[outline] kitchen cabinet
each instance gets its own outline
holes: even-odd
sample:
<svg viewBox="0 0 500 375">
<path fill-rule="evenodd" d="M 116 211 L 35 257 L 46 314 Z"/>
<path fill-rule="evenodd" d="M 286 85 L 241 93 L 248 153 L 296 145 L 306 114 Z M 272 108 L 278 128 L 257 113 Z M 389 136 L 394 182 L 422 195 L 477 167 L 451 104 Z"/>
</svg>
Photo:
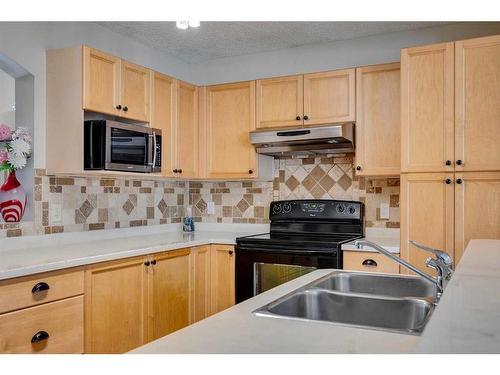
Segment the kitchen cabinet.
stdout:
<svg viewBox="0 0 500 375">
<path fill-rule="evenodd" d="M 235 305 L 235 263 L 234 246 L 230 245 L 212 245 L 211 252 L 211 313 L 214 314 Z"/>
<path fill-rule="evenodd" d="M 401 137 L 401 172 L 444 172 L 453 170 L 454 152 L 454 42 L 401 49 L 401 122 L 402 126 Z"/>
<path fill-rule="evenodd" d="M 199 135 L 198 112 L 198 88 L 185 82 L 178 81 L 177 86 L 177 112 L 175 127 L 175 157 L 173 173 L 175 177 L 190 178 L 199 177 Z"/>
<path fill-rule="evenodd" d="M 148 268 L 149 275 L 148 280 L 148 304 L 149 302 L 148 315 L 149 320 L 148 329 L 148 341 L 151 341 L 185 327 L 190 324 L 191 307 L 190 294 L 190 286 L 191 280 L 190 273 L 190 249 L 182 249 L 153 255 Z"/>
<path fill-rule="evenodd" d="M 461 172 L 455 174 L 455 258 L 457 263 L 459 262 L 467 245 L 471 239 L 500 239 L 500 172 L 496 172 Z"/>
<path fill-rule="evenodd" d="M 196 250 L 191 252 L 192 262 L 192 300 L 192 321 L 193 323 L 201 320 L 211 315 L 210 297 L 211 295 L 211 245 L 203 246 L 196 247 Z"/>
<path fill-rule="evenodd" d="M 383 273 L 399 273 L 399 264 L 388 258 L 382 254 L 372 252 L 358 251 L 343 251 L 343 269 L 346 270 Z"/>
<path fill-rule="evenodd" d="M 120 98 L 121 112 L 121 116 L 127 118 L 147 122 L 149 122 L 150 116 L 150 73 L 149 69 L 143 67 L 123 60 L 121 66 L 122 66 L 121 75 L 121 94 Z"/>
<path fill-rule="evenodd" d="M 425 260 L 432 255 L 410 244 L 408 240 L 413 240 L 427 246 L 445 251 L 454 259 L 454 197 L 455 183 L 453 173 L 412 173 L 401 175 L 401 190 L 400 194 L 401 210 L 401 246 L 400 251 L 401 257 L 423 271 L 430 273 L 430 269 L 425 266 Z M 402 268 L 402 272 L 409 273 L 406 269 Z"/>
<path fill-rule="evenodd" d="M 148 270 L 145 257 L 138 257 L 130 259 L 115 261 L 88 266 L 85 272 L 85 353 L 124 353 L 145 343 L 146 338 L 148 283 L 147 284 Z"/>
<path fill-rule="evenodd" d="M 459 41 L 455 43 L 455 160 L 455 171 L 500 171 L 500 35 L 495 36 Z"/>
<path fill-rule="evenodd" d="M 333 71 L 308 74 L 304 74 L 304 104 L 303 121 L 304 125 L 317 125 L 341 122 L 351 122 L 356 120 L 355 115 L 355 69 L 346 69 Z"/>
<path fill-rule="evenodd" d="M 168 76 L 155 72 L 151 72 L 151 106 L 150 123 L 151 127 L 162 130 L 162 175 L 170 177 L 174 176 L 173 170 L 174 166 L 176 144 L 175 139 L 176 111 L 177 85 L 176 80 Z"/>
<path fill-rule="evenodd" d="M 400 136 L 401 132 L 400 97 L 400 63 L 392 63 L 362 67 L 356 69 L 356 120 L 356 174 L 363 176 L 392 175 L 399 175 L 401 159 Z"/>
<path fill-rule="evenodd" d="M 204 120 L 203 130 L 204 134 L 202 138 L 205 143 L 205 157 L 201 159 L 206 162 L 204 176 L 208 178 L 251 178 L 257 176 L 257 158 L 255 149 L 249 140 L 249 132 L 255 130 L 255 81 L 249 81 L 239 83 L 210 86 L 202 89 L 202 97 L 204 101 L 205 113 L 201 116 Z"/>
<path fill-rule="evenodd" d="M 296 126 L 302 126 L 303 122 L 303 75 L 298 75 L 294 76 L 290 76 L 266 79 L 256 80 L 256 112 L 257 122 L 256 127 L 259 129 Z"/>
</svg>

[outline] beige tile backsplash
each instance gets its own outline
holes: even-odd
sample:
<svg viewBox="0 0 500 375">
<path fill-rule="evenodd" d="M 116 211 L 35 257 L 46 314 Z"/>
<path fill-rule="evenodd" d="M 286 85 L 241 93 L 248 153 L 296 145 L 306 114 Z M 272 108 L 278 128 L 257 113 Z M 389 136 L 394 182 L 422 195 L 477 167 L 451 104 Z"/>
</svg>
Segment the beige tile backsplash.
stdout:
<svg viewBox="0 0 500 375">
<path fill-rule="evenodd" d="M 64 177 L 46 176 L 44 170 L 36 170 L 34 194 L 35 221 L 16 224 L 0 223 L 0 237 L 80 231 L 163 224 L 180 222 L 188 206 L 192 207 L 195 221 L 217 223 L 268 223 L 268 206 L 272 200 L 317 198 L 328 199 L 361 200 L 366 204 L 366 225 L 370 227 L 399 228 L 400 215 L 399 204 L 399 178 L 359 178 L 354 175 L 352 154 L 334 157 L 297 159 L 275 159 L 275 175 L 273 181 L 229 181 L 225 182 L 156 180 L 121 178 L 89 177 Z M 390 207 L 390 219 L 380 219 L 380 203 L 388 203 Z M 51 211 L 59 204 L 62 210 L 62 220 L 56 223 L 51 220 Z M 208 214 L 208 202 L 214 202 L 214 214 Z"/>
</svg>

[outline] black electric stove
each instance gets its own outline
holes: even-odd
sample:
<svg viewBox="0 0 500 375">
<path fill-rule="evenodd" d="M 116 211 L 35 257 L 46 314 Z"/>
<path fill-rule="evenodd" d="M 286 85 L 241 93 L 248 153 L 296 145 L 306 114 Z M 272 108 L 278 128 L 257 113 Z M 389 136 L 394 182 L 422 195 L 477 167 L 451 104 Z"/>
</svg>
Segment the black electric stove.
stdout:
<svg viewBox="0 0 500 375">
<path fill-rule="evenodd" d="M 333 200 L 291 200 L 272 202 L 270 208 L 270 233 L 241 237 L 236 239 L 236 301 L 240 302 L 283 283 L 317 269 L 326 268 L 342 268 L 342 259 L 341 245 L 364 236 L 364 206 L 362 202 Z"/>
</svg>

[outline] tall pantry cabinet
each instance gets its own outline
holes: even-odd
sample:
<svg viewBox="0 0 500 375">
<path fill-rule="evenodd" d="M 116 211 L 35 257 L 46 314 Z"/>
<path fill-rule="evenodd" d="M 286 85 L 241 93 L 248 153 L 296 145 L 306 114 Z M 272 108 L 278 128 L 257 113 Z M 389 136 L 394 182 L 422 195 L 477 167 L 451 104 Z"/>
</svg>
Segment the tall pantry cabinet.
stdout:
<svg viewBox="0 0 500 375">
<path fill-rule="evenodd" d="M 457 265 L 470 239 L 477 238 L 500 238 L 500 35 L 462 41 L 403 49 L 401 53 L 402 144 L 401 155 L 401 256 L 424 270 L 424 261 L 428 254 L 409 244 L 409 239 L 450 252 Z"/>
</svg>

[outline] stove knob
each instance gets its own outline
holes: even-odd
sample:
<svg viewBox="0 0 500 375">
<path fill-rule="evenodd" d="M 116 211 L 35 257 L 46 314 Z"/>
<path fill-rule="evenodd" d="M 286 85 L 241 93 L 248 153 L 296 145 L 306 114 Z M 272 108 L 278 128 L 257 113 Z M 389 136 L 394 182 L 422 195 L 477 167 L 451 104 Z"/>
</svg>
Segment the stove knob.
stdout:
<svg viewBox="0 0 500 375">
<path fill-rule="evenodd" d="M 349 206 L 348 211 L 350 215 L 351 213 L 351 215 L 355 214 L 356 210 L 354 206 Z"/>
<path fill-rule="evenodd" d="M 283 212 L 287 213 L 291 212 L 291 207 L 290 203 L 285 203 L 283 206 Z"/>
<path fill-rule="evenodd" d="M 273 212 L 274 214 L 278 214 L 281 213 L 282 209 L 282 208 L 281 204 L 275 204 L 273 207 Z"/>
<path fill-rule="evenodd" d="M 344 213 L 345 211 L 345 206 L 343 205 L 338 205 L 336 210 L 337 210 L 338 213 Z"/>
</svg>

